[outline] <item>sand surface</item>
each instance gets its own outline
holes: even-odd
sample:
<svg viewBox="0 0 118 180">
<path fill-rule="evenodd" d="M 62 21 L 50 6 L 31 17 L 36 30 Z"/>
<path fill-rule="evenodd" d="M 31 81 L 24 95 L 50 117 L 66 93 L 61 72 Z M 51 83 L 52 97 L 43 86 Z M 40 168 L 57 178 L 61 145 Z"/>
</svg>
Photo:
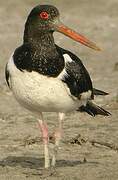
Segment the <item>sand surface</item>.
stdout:
<svg viewBox="0 0 118 180">
<path fill-rule="evenodd" d="M 6 1 L 0 0 L 0 81 L 0 180 L 41 180 L 118 180 L 118 0 L 70 0 L 60 1 L 55 0 L 49 1 L 29 0 L 25 1 L 21 0 L 12 0 Z M 112 116 L 106 117 L 98 116 L 94 118 L 86 114 L 75 113 L 67 114 L 64 123 L 64 137 L 62 141 L 58 156 L 57 165 L 56 169 L 43 170 L 43 148 L 40 131 L 39 131 L 36 119 L 30 113 L 24 109 L 16 102 L 8 88 L 6 86 L 4 78 L 4 67 L 14 49 L 22 43 L 22 37 L 26 18 L 31 8 L 39 3 L 43 4 L 45 3 L 52 4 L 58 7 L 61 13 L 61 18 L 64 23 L 79 32 L 85 35 L 96 43 L 104 50 L 100 52 L 96 52 L 79 44 L 64 36 L 58 33 L 55 33 L 55 40 L 57 44 L 72 51 L 81 58 L 89 72 L 93 81 L 94 87 L 107 91 L 109 95 L 105 97 L 97 97 L 96 102 L 112 113 Z M 57 115 L 53 113 L 48 113 L 44 115 L 49 127 L 50 134 L 53 131 L 57 122 Z"/>
</svg>

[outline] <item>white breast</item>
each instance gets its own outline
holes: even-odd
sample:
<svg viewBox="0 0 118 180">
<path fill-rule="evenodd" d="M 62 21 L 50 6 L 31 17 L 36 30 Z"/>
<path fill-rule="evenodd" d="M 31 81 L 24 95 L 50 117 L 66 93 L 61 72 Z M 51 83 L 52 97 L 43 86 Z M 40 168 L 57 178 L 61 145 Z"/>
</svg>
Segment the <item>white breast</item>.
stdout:
<svg viewBox="0 0 118 180">
<path fill-rule="evenodd" d="M 81 105 L 81 103 L 78 99 L 74 99 L 71 95 L 70 92 L 65 83 L 63 83 L 60 79 L 56 78 L 47 77 L 36 72 L 31 72 L 23 71 L 18 70 L 14 64 L 13 59 L 11 58 L 8 64 L 8 68 L 10 75 L 10 85 L 14 95 L 19 102 L 21 104 L 28 109 L 32 111 L 40 112 L 66 112 L 70 111 L 75 110 Z"/>
</svg>

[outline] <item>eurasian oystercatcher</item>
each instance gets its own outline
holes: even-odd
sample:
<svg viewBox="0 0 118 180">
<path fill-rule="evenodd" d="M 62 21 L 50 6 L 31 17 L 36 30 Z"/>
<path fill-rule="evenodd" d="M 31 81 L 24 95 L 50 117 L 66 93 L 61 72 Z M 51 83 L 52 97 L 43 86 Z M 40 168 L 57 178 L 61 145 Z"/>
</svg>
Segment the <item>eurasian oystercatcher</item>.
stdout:
<svg viewBox="0 0 118 180">
<path fill-rule="evenodd" d="M 91 48 L 96 50 L 100 50 L 94 43 L 88 40 L 88 39 L 69 28 L 60 22 L 59 17 L 59 12 L 57 8 L 53 6 L 49 5 L 39 5 L 33 8 L 28 17 L 25 26 L 23 44 L 15 50 L 11 57 L 6 66 L 6 77 L 7 83 L 9 87 L 12 91 L 17 101 L 23 106 L 35 114 L 40 115 L 39 124 L 42 134 L 44 146 L 45 162 L 45 168 L 51 167 L 49 165 L 55 166 L 56 160 L 57 151 L 61 137 L 62 127 L 62 122 L 64 118 L 65 113 L 75 111 L 84 111 L 93 116 L 100 114 L 106 116 L 110 115 L 110 113 L 102 108 L 94 104 L 92 101 L 94 99 L 94 95 L 104 95 L 107 93 L 93 88 L 91 79 L 86 69 L 79 58 L 71 52 L 60 47 L 55 44 L 53 36 L 54 31 L 58 31 L 83 44 Z M 55 131 L 54 135 L 55 143 L 54 151 L 51 163 L 48 148 L 49 142 L 48 129 L 46 124 L 43 118 L 42 112 L 57 112 L 59 116 L 59 128 Z"/>
</svg>

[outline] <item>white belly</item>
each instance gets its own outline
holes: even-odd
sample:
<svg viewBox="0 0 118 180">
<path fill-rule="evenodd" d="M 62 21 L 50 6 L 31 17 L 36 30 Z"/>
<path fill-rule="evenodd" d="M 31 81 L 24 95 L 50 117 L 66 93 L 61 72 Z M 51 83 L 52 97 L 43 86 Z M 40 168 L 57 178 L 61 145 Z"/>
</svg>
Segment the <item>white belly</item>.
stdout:
<svg viewBox="0 0 118 180">
<path fill-rule="evenodd" d="M 40 73 L 34 72 L 29 72 L 25 71 L 23 72 L 17 69 L 14 64 L 12 59 L 8 64 L 8 69 L 10 73 L 10 85 L 14 95 L 18 102 L 28 109 L 32 111 L 41 112 L 68 112 L 74 110 L 76 110 L 81 104 L 81 102 L 77 99 L 71 96 L 70 92 L 65 83 L 63 83 L 60 79 L 56 78 L 47 77 L 39 74 Z"/>
</svg>

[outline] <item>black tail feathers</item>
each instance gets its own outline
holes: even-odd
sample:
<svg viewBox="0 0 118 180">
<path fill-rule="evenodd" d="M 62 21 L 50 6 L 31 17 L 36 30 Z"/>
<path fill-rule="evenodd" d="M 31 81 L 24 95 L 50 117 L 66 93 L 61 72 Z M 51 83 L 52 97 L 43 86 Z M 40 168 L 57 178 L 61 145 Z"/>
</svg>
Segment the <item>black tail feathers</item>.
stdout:
<svg viewBox="0 0 118 180">
<path fill-rule="evenodd" d="M 82 106 L 76 111 L 85 112 L 86 112 L 92 116 L 95 116 L 99 114 L 104 116 L 108 116 L 111 115 L 109 112 L 98 106 L 90 101 L 88 101 L 86 105 L 87 106 Z"/>
<path fill-rule="evenodd" d="M 93 88 L 93 94 L 96 95 L 104 95 L 102 96 L 108 95 L 108 93 L 101 90 L 100 90 Z"/>
</svg>

